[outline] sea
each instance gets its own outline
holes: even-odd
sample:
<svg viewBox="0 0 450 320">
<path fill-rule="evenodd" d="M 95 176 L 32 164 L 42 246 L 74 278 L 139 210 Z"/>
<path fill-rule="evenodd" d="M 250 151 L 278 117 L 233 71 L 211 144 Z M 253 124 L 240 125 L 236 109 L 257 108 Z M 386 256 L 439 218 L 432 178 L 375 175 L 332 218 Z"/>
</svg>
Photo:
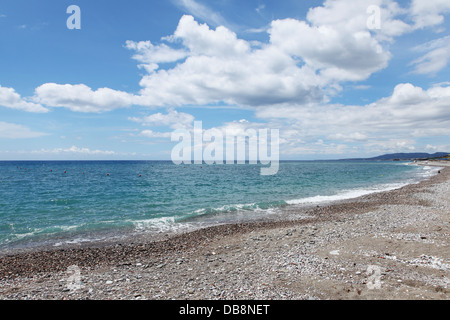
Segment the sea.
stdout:
<svg viewBox="0 0 450 320">
<path fill-rule="evenodd" d="M 395 189 L 430 177 L 437 173 L 437 167 L 419 166 L 399 161 L 281 161 L 278 173 L 269 177 L 260 174 L 261 164 L 177 165 L 169 161 L 0 161 L 0 252 L 44 246 L 56 247 L 73 244 L 88 244 L 92 242 L 111 241 L 142 235 L 154 235 L 189 231 L 206 226 L 229 223 L 278 218 L 289 211 L 310 206 L 316 206 L 378 192 Z"/>
</svg>

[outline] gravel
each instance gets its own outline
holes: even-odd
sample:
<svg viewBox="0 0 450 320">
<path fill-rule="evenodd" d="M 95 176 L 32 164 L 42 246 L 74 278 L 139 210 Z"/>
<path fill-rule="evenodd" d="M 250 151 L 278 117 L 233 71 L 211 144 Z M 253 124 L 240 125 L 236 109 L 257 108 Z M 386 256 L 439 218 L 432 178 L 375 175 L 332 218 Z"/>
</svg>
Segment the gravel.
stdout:
<svg viewBox="0 0 450 320">
<path fill-rule="evenodd" d="M 391 191 L 374 194 L 343 202 L 308 209 L 292 208 L 282 219 L 276 220 L 215 226 L 173 236 L 167 239 L 73 247 L 59 249 L 49 248 L 0 256 L 0 299 L 124 299 L 128 300 L 145 299 L 262 299 L 449 299 L 450 252 L 449 247 L 450 197 L 450 169 L 446 168 L 429 180 Z"/>
</svg>

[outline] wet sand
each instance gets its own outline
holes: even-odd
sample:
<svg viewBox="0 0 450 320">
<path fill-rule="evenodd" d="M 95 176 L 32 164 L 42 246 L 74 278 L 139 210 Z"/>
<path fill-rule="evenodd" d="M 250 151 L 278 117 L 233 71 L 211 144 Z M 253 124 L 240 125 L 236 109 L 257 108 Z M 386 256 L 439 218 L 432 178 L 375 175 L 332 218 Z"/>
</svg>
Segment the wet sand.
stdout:
<svg viewBox="0 0 450 320">
<path fill-rule="evenodd" d="M 0 299 L 449 299 L 450 251 L 449 247 L 450 199 L 450 168 L 445 168 L 437 175 L 428 180 L 391 191 L 378 193 L 326 206 L 316 207 L 294 212 L 282 220 L 214 226 L 192 232 L 157 240 L 140 238 L 133 242 L 101 244 L 81 247 L 49 248 L 0 257 Z"/>
</svg>

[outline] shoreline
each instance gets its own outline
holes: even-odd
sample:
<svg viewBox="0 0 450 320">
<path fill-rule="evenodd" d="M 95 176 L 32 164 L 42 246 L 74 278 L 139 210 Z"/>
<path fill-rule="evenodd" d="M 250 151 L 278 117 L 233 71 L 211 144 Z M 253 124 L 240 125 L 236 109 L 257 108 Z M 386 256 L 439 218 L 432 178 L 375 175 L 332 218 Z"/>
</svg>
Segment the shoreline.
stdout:
<svg viewBox="0 0 450 320">
<path fill-rule="evenodd" d="M 364 268 L 360 268 L 343 283 L 337 279 L 352 266 L 337 267 L 331 261 L 340 259 L 346 250 L 365 243 L 368 248 L 375 242 L 388 239 L 390 233 L 402 228 L 404 224 L 392 222 L 386 230 L 382 220 L 368 227 L 361 221 L 373 219 L 387 210 L 400 211 L 385 219 L 409 220 L 414 225 L 415 216 L 408 213 L 405 219 L 405 209 L 423 211 L 431 210 L 432 214 L 439 216 L 437 210 L 441 210 L 443 224 L 438 227 L 444 237 L 437 236 L 444 246 L 448 246 L 448 204 L 432 204 L 435 199 L 431 196 L 436 188 L 447 190 L 450 182 L 450 168 L 444 168 L 439 174 L 416 184 L 411 184 L 398 189 L 372 194 L 327 205 L 293 212 L 292 219 L 218 225 L 151 241 L 128 242 L 94 245 L 87 244 L 77 248 L 55 248 L 0 256 L 0 298 L 5 299 L 113 299 L 224 299 L 305 299 L 310 298 L 325 299 L 336 298 L 343 299 L 397 298 L 384 290 L 368 290 L 363 282 L 351 283 L 357 278 L 367 278 Z M 448 299 L 448 264 L 449 254 L 448 249 L 438 257 L 443 270 L 434 268 L 442 274 L 430 276 L 426 283 L 426 287 L 435 282 L 433 294 L 427 294 L 425 298 Z M 78 290 L 66 290 L 67 268 L 73 265 L 79 267 L 84 287 Z M 344 240 L 349 241 L 351 232 L 360 240 L 368 235 L 363 230 L 345 229 L 356 223 L 362 228 L 381 229 L 369 239 L 348 243 L 335 250 L 326 249 Z M 202 284 L 214 279 L 214 288 L 209 290 L 191 288 L 196 279 L 203 279 Z M 374 255 L 385 255 L 383 262 L 402 263 L 393 253 L 379 252 Z M 237 290 L 227 288 L 227 283 L 241 283 L 243 278 L 246 285 Z M 425 242 L 430 237 L 418 235 L 419 242 Z M 404 287 L 405 280 L 397 279 L 396 285 Z M 414 298 L 403 292 L 397 292 L 401 297 Z M 260 263 L 248 265 L 250 261 L 261 259 Z M 130 272 L 141 278 L 129 279 Z M 299 214 L 310 216 L 303 219 L 296 218 Z M 441 162 L 426 165 L 444 166 Z M 293 273 L 297 282 L 288 279 Z M 419 254 L 417 265 L 422 268 Z M 288 263 L 290 256 L 298 257 Z M 392 273 L 385 271 L 383 277 Z M 174 280 L 167 283 L 164 278 Z M 401 244 L 410 247 L 411 243 Z M 321 234 L 324 229 L 329 233 Z M 359 257 L 353 261 L 365 259 Z"/>
<path fill-rule="evenodd" d="M 103 230 L 95 233 L 65 234 L 58 235 L 50 239 L 38 240 L 14 244 L 10 247 L 6 246 L 0 248 L 0 257 L 12 255 L 22 254 L 45 251 L 76 249 L 83 249 L 91 247 L 99 247 L 112 246 L 116 244 L 126 244 L 138 242 L 155 242 L 165 240 L 169 237 L 181 235 L 188 233 L 195 232 L 202 229 L 224 225 L 261 223 L 297 219 L 304 219 L 310 217 L 309 210 L 318 207 L 324 207 L 336 204 L 350 202 L 374 194 L 387 192 L 401 188 L 410 184 L 414 184 L 431 178 L 427 177 L 415 182 L 411 182 L 397 183 L 401 186 L 396 186 L 382 190 L 373 190 L 368 192 L 364 189 L 362 194 L 342 198 L 338 195 L 334 196 L 317 196 L 320 198 L 330 198 L 330 200 L 322 200 L 307 202 L 301 202 L 297 203 L 297 200 L 285 200 L 286 206 L 277 208 L 279 212 L 265 216 L 256 216 L 226 220 L 219 222 L 203 221 L 201 216 L 191 218 L 194 224 L 183 226 L 183 222 L 179 227 L 169 231 L 149 232 L 144 231 L 140 232 L 134 228 L 114 230 L 114 234 L 111 230 Z M 414 163 L 410 162 L 409 165 L 424 166 L 434 166 L 441 167 L 450 166 L 448 162 L 424 161 Z M 311 199 L 318 198 L 313 196 Z"/>
</svg>

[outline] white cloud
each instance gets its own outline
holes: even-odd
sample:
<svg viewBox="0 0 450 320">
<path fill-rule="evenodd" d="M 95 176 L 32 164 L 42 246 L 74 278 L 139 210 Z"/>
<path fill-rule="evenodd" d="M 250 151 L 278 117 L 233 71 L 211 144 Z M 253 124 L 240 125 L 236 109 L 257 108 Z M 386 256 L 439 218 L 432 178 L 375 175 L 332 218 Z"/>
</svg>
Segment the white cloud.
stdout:
<svg viewBox="0 0 450 320">
<path fill-rule="evenodd" d="M 250 28 L 245 30 L 244 32 L 247 33 L 261 33 L 266 32 L 268 31 L 270 27 L 268 26 L 263 26 L 265 27 L 255 28 Z M 257 43 L 255 42 L 254 42 L 255 44 Z"/>
<path fill-rule="evenodd" d="M 290 56 L 298 56 L 309 66 L 318 71 L 328 80 L 347 81 L 352 81 L 365 80 L 373 73 L 386 67 L 391 55 L 384 51 L 379 43 L 368 31 L 344 32 L 332 26 L 325 25 L 317 27 L 313 27 L 302 21 L 291 19 L 272 21 L 272 27 L 270 31 L 271 43 L 282 50 Z"/>
<path fill-rule="evenodd" d="M 186 129 L 192 127 L 192 124 L 195 118 L 192 115 L 174 110 L 170 110 L 167 114 L 158 113 L 143 117 L 144 118 L 130 117 L 129 120 L 140 123 L 145 126 L 168 126 L 174 129 Z"/>
<path fill-rule="evenodd" d="M 419 150 L 420 144 L 415 140 L 418 138 L 450 135 L 450 86 L 444 83 L 432 87 L 426 90 L 408 83 L 396 85 L 391 95 L 368 105 L 322 105 L 313 103 L 305 105 L 282 104 L 257 108 L 255 115 L 265 122 L 251 122 L 244 119 L 237 121 L 227 122 L 220 126 L 214 128 L 226 135 L 245 136 L 248 129 L 278 129 L 280 134 L 280 153 L 288 157 L 315 154 L 320 156 L 331 155 L 335 157 L 345 154 L 359 156 L 363 154 L 373 155 L 378 153 L 399 152 L 408 152 Z M 168 114 L 159 113 L 139 119 L 129 119 L 151 126 L 160 124 L 170 126 L 176 121 L 183 122 L 179 113 L 170 110 Z M 169 138 L 169 134 L 165 132 L 156 132 L 148 130 L 139 135 L 154 138 Z M 186 123 L 192 124 L 193 117 L 186 117 Z M 193 126 L 185 127 L 191 131 Z M 205 130 L 208 123 L 203 123 Z"/>
<path fill-rule="evenodd" d="M 236 34 L 222 26 L 212 31 L 208 26 L 197 23 L 192 16 L 183 16 L 170 41 L 180 41 L 185 49 L 173 50 L 164 45 L 154 45 L 149 42 L 127 42 L 127 48 L 136 50 L 135 58 L 144 65 L 149 74 L 143 77 L 140 84 L 143 88 L 138 96 L 106 88 L 102 88 L 95 91 L 83 84 L 73 85 L 63 85 L 52 83 L 43 84 L 35 90 L 34 101 L 52 107 L 64 107 L 76 112 L 102 112 L 129 106 L 133 104 L 145 106 L 179 106 L 189 104 L 203 105 L 222 102 L 233 105 L 267 105 L 289 101 L 294 102 L 322 101 L 324 97 L 320 87 L 324 84 L 322 79 L 316 75 L 315 70 L 307 66 L 299 67 L 296 59 L 279 50 L 273 44 L 254 49 L 250 42 L 237 38 Z M 187 51 L 189 56 L 170 70 L 160 69 L 157 62 L 172 61 L 183 57 Z M 167 58 L 163 57 L 163 52 L 169 52 Z"/>
<path fill-rule="evenodd" d="M 295 106 L 291 105 L 268 106 L 257 110 L 255 116 L 268 121 L 275 126 L 277 121 L 281 121 L 283 130 L 290 128 L 298 131 L 298 137 L 304 141 L 309 141 L 315 137 L 322 136 L 332 139 L 346 142 L 350 141 L 359 142 L 369 141 L 376 138 L 379 142 L 388 141 L 394 136 L 403 139 L 408 139 L 412 137 L 443 136 L 450 134 L 450 86 L 438 86 L 432 87 L 427 90 L 405 83 L 396 86 L 391 96 L 379 100 L 371 104 L 359 106 L 331 105 L 299 105 Z M 280 134 L 282 137 L 284 131 L 280 130 Z"/>
<path fill-rule="evenodd" d="M 38 113 L 45 113 L 49 111 L 49 110 L 39 104 L 29 102 L 22 98 L 13 88 L 9 88 L 0 86 L 0 106 L 29 112 Z"/>
<path fill-rule="evenodd" d="M 325 2 L 324 6 L 311 9 L 307 17 L 308 21 L 289 19 L 273 21 L 269 29 L 270 42 L 256 46 L 252 42 L 237 38 L 237 34 L 222 26 L 212 29 L 205 24 L 200 24 L 191 16 L 182 16 L 174 34 L 164 39 L 182 44 L 186 50 L 170 52 L 184 57 L 187 51 L 186 59 L 170 69 L 158 69 L 156 63 L 148 64 L 149 74 L 143 77 L 140 84 L 143 88 L 136 100 L 138 104 L 149 106 L 180 106 L 186 104 L 202 105 L 223 102 L 233 105 L 257 106 L 284 103 L 306 103 L 327 101 L 327 96 L 341 90 L 340 82 L 365 80 L 375 72 L 387 67 L 391 54 L 383 47 L 382 42 L 407 31 L 409 26 L 395 17 L 405 12 L 392 2 L 387 0 L 374 1 L 383 6 L 383 22 L 387 27 L 374 33 L 367 29 L 367 6 L 374 3 L 369 0 L 356 4 L 341 0 Z M 147 59 L 137 50 L 136 58 L 143 63 L 149 63 L 152 59 Z M 166 45 L 150 45 L 151 51 L 162 48 L 169 49 Z"/>
<path fill-rule="evenodd" d="M 437 152 L 449 152 L 450 148 L 450 144 L 446 144 L 434 145 L 427 144 L 425 148 L 428 152 L 432 153 Z"/>
<path fill-rule="evenodd" d="M 310 9 L 307 15 L 307 19 L 313 27 L 324 26 L 334 27 L 337 30 L 347 33 L 352 33 L 365 31 L 369 31 L 367 25 L 368 20 L 372 17 L 372 12 L 368 11 L 369 8 L 374 6 L 380 9 L 380 29 L 370 30 L 374 35 L 380 39 L 388 40 L 390 37 L 397 36 L 409 31 L 409 25 L 396 17 L 406 13 L 408 11 L 403 9 L 395 2 L 391 0 L 360 0 L 356 1 L 350 0 L 326 0 L 322 6 L 315 7 Z"/>
<path fill-rule="evenodd" d="M 73 85 L 67 84 L 63 85 L 52 83 L 47 83 L 36 88 L 35 92 L 34 101 L 52 107 L 64 107 L 77 112 L 93 112 L 98 113 L 108 111 L 119 108 L 128 107 L 133 104 L 133 95 L 128 93 L 107 88 L 101 88 L 95 91 L 83 84 Z"/>
<path fill-rule="evenodd" d="M 431 27 L 439 25 L 443 23 L 444 19 L 444 14 L 450 12 L 450 2 L 447 0 L 412 0 L 410 9 L 410 13 L 412 16 L 415 24 L 414 27 L 419 29 L 427 27 Z"/>
<path fill-rule="evenodd" d="M 415 48 L 415 50 L 420 51 L 424 51 L 428 52 L 421 57 L 411 63 L 416 66 L 414 72 L 420 74 L 434 74 L 443 69 L 447 66 L 450 60 L 450 36 L 446 36 L 441 38 L 428 42 Z"/>
<path fill-rule="evenodd" d="M 352 87 L 353 89 L 358 90 L 367 90 L 371 88 L 371 86 L 369 85 L 356 85 Z"/>
<path fill-rule="evenodd" d="M 432 87 L 426 90 L 408 83 L 396 85 L 391 95 L 368 105 L 322 105 L 313 103 L 305 105 L 283 104 L 261 107 L 256 110 L 256 117 L 266 121 L 258 123 L 243 119 L 238 121 L 227 122 L 220 126 L 214 128 L 225 134 L 231 134 L 235 136 L 246 136 L 246 129 L 279 129 L 280 135 L 280 152 L 287 156 L 307 154 L 328 155 L 335 155 L 364 153 L 371 154 L 403 151 L 408 152 L 417 149 L 416 138 L 421 137 L 446 136 L 450 134 L 450 86 L 444 83 Z M 169 110 L 168 114 L 157 113 L 143 118 L 131 118 L 129 119 L 150 126 L 164 125 L 174 127 L 174 122 L 191 131 L 194 117 L 188 115 Z M 139 135 L 153 138 L 168 138 L 170 133 L 147 130 Z"/>
<path fill-rule="evenodd" d="M 270 37 L 268 43 L 257 43 L 241 39 L 228 28 L 224 27 L 225 21 L 205 6 L 194 0 L 178 0 L 176 4 L 218 27 L 214 29 L 205 24 L 200 24 L 190 15 L 183 16 L 173 34 L 161 39 L 167 43 L 155 44 L 149 41 L 127 41 L 124 47 L 135 52 L 133 57 L 146 72 L 140 82 L 141 89 L 138 95 L 106 88 L 94 90 L 83 84 L 78 85 L 46 83 L 36 89 L 34 102 L 53 107 L 64 107 L 76 112 L 103 112 L 134 105 L 154 107 L 174 107 L 186 105 L 197 105 L 202 106 L 219 103 L 244 107 L 257 107 L 266 110 L 268 106 L 283 106 L 292 105 L 301 110 L 309 110 L 309 106 L 324 105 L 332 95 L 339 93 L 346 82 L 364 80 L 387 66 L 391 57 L 387 46 L 395 37 L 415 29 L 403 21 L 399 17 L 417 17 L 421 7 L 428 15 L 447 11 L 445 3 L 438 1 L 434 6 L 417 0 L 408 8 L 402 8 L 393 0 L 363 0 L 359 1 L 337 0 L 327 0 L 320 6 L 310 9 L 305 20 L 287 19 L 273 21 L 267 31 Z M 426 70 L 441 70 L 448 60 L 447 46 L 431 45 L 428 53 L 413 63 L 420 74 Z M 367 26 L 368 15 L 367 8 L 372 5 L 379 6 L 381 10 L 381 29 L 369 30 Z M 159 65 L 165 63 L 176 63 L 165 68 Z M 337 106 L 330 106 L 331 110 Z"/>
<path fill-rule="evenodd" d="M 366 146 L 371 149 L 373 153 L 379 154 L 386 153 L 409 152 L 414 152 L 416 149 L 415 145 L 417 141 L 410 139 L 386 139 L 388 140 L 372 142 Z"/>
<path fill-rule="evenodd" d="M 242 39 L 224 25 L 226 21 L 203 4 L 193 0 L 177 0 L 176 4 L 198 17 L 218 27 L 212 30 L 207 24 L 200 24 L 190 14 L 182 17 L 173 35 L 161 38 L 168 43 L 154 44 L 149 41 L 127 41 L 124 47 L 135 52 L 133 57 L 146 72 L 140 82 L 141 89 L 139 95 L 103 88 L 95 91 L 84 85 L 71 85 L 45 84 L 36 89 L 35 101 L 53 107 L 65 107 L 74 111 L 89 112 L 101 112 L 129 106 L 133 104 L 152 107 L 173 107 L 187 105 L 205 105 L 219 103 L 231 105 L 256 107 L 290 103 L 300 105 L 323 103 L 342 90 L 342 84 L 349 81 L 359 81 L 367 79 L 374 73 L 387 67 L 391 56 L 386 44 L 396 37 L 414 29 L 398 17 L 416 14 L 419 7 L 427 7 L 426 12 L 439 12 L 445 9 L 445 5 L 427 6 L 419 1 L 414 2 L 411 8 L 405 9 L 392 0 L 363 0 L 359 1 L 337 0 L 326 0 L 323 5 L 309 9 L 306 20 L 286 19 L 273 21 L 267 31 L 270 37 L 269 42 L 256 44 Z M 369 30 L 366 25 L 369 18 L 367 8 L 373 5 L 381 8 L 381 29 Z M 441 50 L 431 52 L 416 64 L 418 71 L 427 64 L 432 64 L 434 69 L 442 68 Z M 174 67 L 160 68 L 162 63 L 176 63 Z"/>
<path fill-rule="evenodd" d="M 261 4 L 254 10 L 258 13 L 262 13 L 260 12 L 263 11 L 265 9 L 266 5 L 265 4 Z"/>
<path fill-rule="evenodd" d="M 361 0 L 357 1 L 341 0 L 326 0 L 322 6 L 311 8 L 308 12 L 306 22 L 294 19 L 286 19 L 273 21 L 270 33 L 272 43 L 292 56 L 296 56 L 310 66 L 319 71 L 326 79 L 340 82 L 365 80 L 375 72 L 387 67 L 391 55 L 387 48 L 386 44 L 393 41 L 395 37 L 411 31 L 411 27 L 398 17 L 408 12 L 404 9 L 400 8 L 396 2 L 389 0 Z M 380 9 L 380 29 L 368 29 L 368 22 L 371 17 L 368 10 L 372 5 Z"/>
<path fill-rule="evenodd" d="M 198 2 L 194 0 L 172 0 L 175 4 L 184 10 L 188 13 L 214 26 L 230 26 L 230 23 L 221 15 L 217 12 Z"/>
<path fill-rule="evenodd" d="M 35 138 L 47 135 L 46 133 L 32 131 L 31 129 L 22 125 L 11 123 L 4 122 L 0 121 L 0 138 L 13 139 L 20 139 Z"/>
<path fill-rule="evenodd" d="M 169 70 L 159 70 L 143 77 L 140 83 L 143 88 L 140 97 L 136 100 L 138 104 L 150 106 L 159 106 L 192 104 L 203 105 L 211 103 L 224 102 L 229 104 L 252 105 L 269 104 L 286 101 L 298 101 L 321 100 L 322 96 L 320 88 L 321 83 L 314 70 L 308 67 L 298 67 L 296 60 L 279 50 L 274 45 L 267 45 L 260 49 L 253 48 L 249 42 L 237 38 L 236 34 L 223 27 L 212 30 L 206 25 L 199 24 L 190 16 L 183 16 L 172 39 L 179 40 L 189 51 L 189 56 L 184 62 Z"/>
<path fill-rule="evenodd" d="M 76 155 L 74 154 L 83 155 L 114 155 L 117 153 L 113 151 L 97 150 L 92 150 L 88 148 L 82 147 L 82 148 L 74 146 L 73 146 L 69 148 L 62 148 L 46 149 L 36 150 L 29 152 L 32 154 L 51 154 L 56 155 L 65 154 L 69 154 Z"/>
<path fill-rule="evenodd" d="M 171 132 L 155 132 L 151 130 L 147 129 L 149 130 L 144 130 L 138 135 L 140 136 L 148 138 L 170 138 L 171 136 Z"/>
<path fill-rule="evenodd" d="M 132 58 L 143 64 L 139 65 L 143 67 L 150 73 L 157 68 L 159 63 L 164 63 L 175 62 L 184 58 L 187 56 L 187 52 L 184 50 L 173 49 L 166 45 L 167 44 L 154 45 L 149 41 L 144 41 L 136 42 L 128 40 L 126 43 L 125 47 L 130 50 L 134 50 L 136 53 Z"/>
<path fill-rule="evenodd" d="M 218 57 L 232 58 L 249 53 L 250 46 L 246 40 L 238 39 L 236 34 L 223 26 L 219 26 L 214 30 L 210 29 L 207 24 L 200 24 L 194 20 L 192 16 L 185 15 L 180 20 L 173 37 L 182 41 L 185 46 L 190 51 L 191 55 L 202 55 Z"/>
<path fill-rule="evenodd" d="M 354 133 L 345 134 L 339 133 L 335 133 L 328 136 L 328 139 L 333 140 L 339 140 L 348 142 L 359 141 L 366 141 L 368 138 L 368 136 L 364 134 L 358 132 L 354 132 Z"/>
</svg>

